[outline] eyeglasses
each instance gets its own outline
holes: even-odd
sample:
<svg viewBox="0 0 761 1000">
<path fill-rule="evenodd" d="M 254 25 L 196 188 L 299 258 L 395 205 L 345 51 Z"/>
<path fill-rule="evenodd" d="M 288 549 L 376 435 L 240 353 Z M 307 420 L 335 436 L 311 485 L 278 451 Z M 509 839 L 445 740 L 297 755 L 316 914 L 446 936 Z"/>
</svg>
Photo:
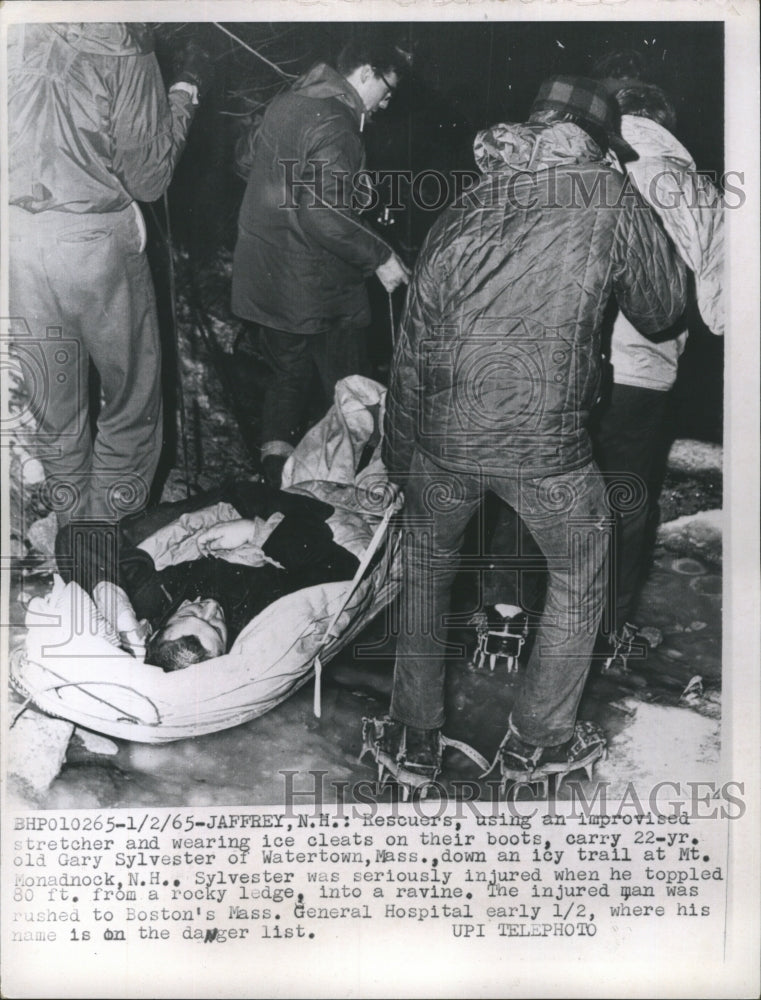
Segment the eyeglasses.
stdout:
<svg viewBox="0 0 761 1000">
<path fill-rule="evenodd" d="M 393 85 L 388 81 L 383 73 L 379 71 L 375 74 L 382 80 L 388 91 L 388 97 L 390 98 L 394 93 L 396 89 L 396 85 Z"/>
</svg>

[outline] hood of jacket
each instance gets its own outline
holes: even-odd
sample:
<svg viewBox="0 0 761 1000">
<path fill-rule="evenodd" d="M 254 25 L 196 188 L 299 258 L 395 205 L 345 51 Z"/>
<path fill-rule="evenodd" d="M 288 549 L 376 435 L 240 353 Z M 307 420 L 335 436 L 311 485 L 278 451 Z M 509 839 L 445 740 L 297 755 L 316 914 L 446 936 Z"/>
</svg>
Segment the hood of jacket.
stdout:
<svg viewBox="0 0 761 1000">
<path fill-rule="evenodd" d="M 360 122 L 365 109 L 362 99 L 356 89 L 340 74 L 326 63 L 318 63 L 310 69 L 307 73 L 294 83 L 292 91 L 296 96 L 321 100 L 335 98 L 346 104 L 355 114 Z"/>
<path fill-rule="evenodd" d="M 658 158 L 671 161 L 673 165 L 688 170 L 695 170 L 696 166 L 690 154 L 671 132 L 656 122 L 646 118 L 630 115 L 623 115 L 621 119 L 621 134 L 637 152 L 640 159 Z M 632 165 L 627 165 L 630 171 L 637 168 Z"/>
<path fill-rule="evenodd" d="M 636 149 L 639 159 L 626 165 L 627 171 L 645 200 L 659 216 L 665 229 L 683 260 L 695 275 L 697 302 L 703 320 L 714 334 L 723 336 L 725 325 L 724 287 L 724 225 L 720 191 L 709 179 L 698 172 L 694 161 L 686 148 L 665 128 L 652 120 L 624 114 L 621 123 L 622 135 Z"/>
<path fill-rule="evenodd" d="M 115 56 L 150 54 L 154 49 L 152 32 L 146 24 L 137 22 L 127 23 L 103 23 L 99 22 L 85 23 L 72 22 L 51 24 L 50 28 L 69 44 L 80 51 L 96 55 Z"/>
<path fill-rule="evenodd" d="M 547 123 L 520 123 L 498 124 L 478 133 L 474 142 L 474 154 L 476 165 L 483 174 L 517 171 L 537 171 L 553 167 L 596 162 L 605 163 L 609 162 L 593 139 L 576 125 L 570 122 Z"/>
</svg>

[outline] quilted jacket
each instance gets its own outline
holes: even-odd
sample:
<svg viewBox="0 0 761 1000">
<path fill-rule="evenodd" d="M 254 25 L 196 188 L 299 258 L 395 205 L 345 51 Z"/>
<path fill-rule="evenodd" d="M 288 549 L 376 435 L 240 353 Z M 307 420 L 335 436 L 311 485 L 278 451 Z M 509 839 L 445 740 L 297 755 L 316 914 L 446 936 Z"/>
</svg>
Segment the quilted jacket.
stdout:
<svg viewBox="0 0 761 1000">
<path fill-rule="evenodd" d="M 430 230 L 417 262 L 394 355 L 386 421 L 386 462 L 393 477 L 402 481 L 416 447 L 447 469 L 495 475 L 557 475 L 586 465 L 592 456 L 586 425 L 600 379 L 600 331 L 610 296 L 644 335 L 654 335 L 675 323 L 685 308 L 686 271 L 652 211 L 619 173 L 604 161 L 598 147 L 573 123 L 498 125 L 476 137 L 476 162 L 484 175 L 478 186 L 445 211 Z"/>
<path fill-rule="evenodd" d="M 365 281 L 391 255 L 391 248 L 358 218 L 357 209 L 361 207 L 354 180 L 365 165 L 361 133 L 364 111 L 360 95 L 341 75 L 325 64 L 318 65 L 270 103 L 256 137 L 252 169 L 240 211 L 233 269 L 232 308 L 237 315 L 263 325 L 295 334 L 318 334 L 338 325 L 361 327 L 370 324 L 370 313 Z"/>
<path fill-rule="evenodd" d="M 125 210 L 135 199 L 148 202 L 158 199 L 169 185 L 195 112 L 190 94 L 176 89 L 167 96 L 148 30 L 141 24 L 105 23 L 19 24 L 9 28 L 7 53 L 9 105 L 9 202 L 30 212 L 104 213 Z"/>
</svg>

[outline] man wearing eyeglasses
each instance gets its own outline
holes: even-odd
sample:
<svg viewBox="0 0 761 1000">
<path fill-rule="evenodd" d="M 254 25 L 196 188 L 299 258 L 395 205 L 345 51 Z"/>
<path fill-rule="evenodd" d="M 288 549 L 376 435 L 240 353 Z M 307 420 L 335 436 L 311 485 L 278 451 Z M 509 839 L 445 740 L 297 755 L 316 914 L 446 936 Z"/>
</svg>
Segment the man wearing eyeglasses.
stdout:
<svg viewBox="0 0 761 1000">
<path fill-rule="evenodd" d="M 259 346 L 272 372 L 264 397 L 261 440 L 262 469 L 270 485 L 279 487 L 282 468 L 299 436 L 314 368 L 320 377 L 325 409 L 331 404 L 335 383 L 347 375 L 366 372 L 366 333 L 371 319 L 365 280 L 375 274 L 389 293 L 408 278 L 406 270 L 389 245 L 362 221 L 358 211 L 367 206 L 359 179 L 366 161 L 362 133 L 366 122 L 378 111 L 386 108 L 411 58 L 400 49 L 385 42 L 356 40 L 341 50 L 335 69 L 321 62 L 270 103 L 255 139 L 252 168 L 240 212 L 233 268 L 232 307 L 236 315 L 259 325 Z"/>
</svg>

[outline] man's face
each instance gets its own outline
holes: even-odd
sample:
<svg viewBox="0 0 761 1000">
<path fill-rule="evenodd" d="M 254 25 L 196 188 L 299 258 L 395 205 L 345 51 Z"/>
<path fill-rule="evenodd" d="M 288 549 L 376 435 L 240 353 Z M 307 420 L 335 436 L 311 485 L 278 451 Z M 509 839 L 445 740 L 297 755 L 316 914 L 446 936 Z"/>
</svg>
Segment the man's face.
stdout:
<svg viewBox="0 0 761 1000">
<path fill-rule="evenodd" d="M 378 70 L 371 70 L 365 84 L 365 89 L 362 95 L 366 112 L 370 115 L 377 110 L 385 110 L 388 106 L 399 81 L 397 74 L 393 71 L 382 72 Z"/>
<path fill-rule="evenodd" d="M 192 602 L 188 600 L 183 602 L 161 631 L 162 641 L 172 640 L 189 635 L 196 636 L 208 653 L 208 658 L 213 658 L 221 655 L 225 652 L 227 643 L 227 630 L 223 611 L 218 602 L 212 599 L 198 599 Z"/>
</svg>

